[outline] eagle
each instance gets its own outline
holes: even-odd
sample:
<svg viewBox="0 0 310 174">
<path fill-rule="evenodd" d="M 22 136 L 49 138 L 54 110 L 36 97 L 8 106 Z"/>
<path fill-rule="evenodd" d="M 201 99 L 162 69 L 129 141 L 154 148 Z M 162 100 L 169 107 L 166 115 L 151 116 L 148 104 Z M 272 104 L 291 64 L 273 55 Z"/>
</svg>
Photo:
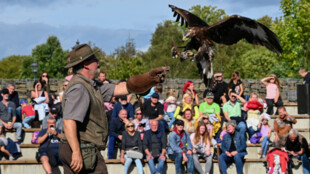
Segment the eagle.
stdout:
<svg viewBox="0 0 310 174">
<path fill-rule="evenodd" d="M 176 22 L 181 21 L 180 26 L 184 25 L 190 28 L 183 34 L 183 41 L 190 40 L 185 47 L 177 47 L 173 42 L 173 46 L 171 50 L 173 58 L 180 58 L 181 61 L 188 59 L 196 62 L 200 74 L 207 89 L 211 89 L 213 82 L 213 68 L 212 63 L 214 56 L 214 42 L 219 44 L 232 45 L 243 39 L 252 44 L 265 46 L 268 49 L 278 54 L 282 53 L 282 47 L 278 38 L 272 31 L 262 24 L 249 18 L 237 15 L 230 16 L 210 26 L 197 16 L 185 10 L 172 5 L 169 5 L 176 18 Z M 177 48 L 185 48 L 182 52 Z M 193 54 L 192 50 L 196 50 L 198 52 Z"/>
</svg>

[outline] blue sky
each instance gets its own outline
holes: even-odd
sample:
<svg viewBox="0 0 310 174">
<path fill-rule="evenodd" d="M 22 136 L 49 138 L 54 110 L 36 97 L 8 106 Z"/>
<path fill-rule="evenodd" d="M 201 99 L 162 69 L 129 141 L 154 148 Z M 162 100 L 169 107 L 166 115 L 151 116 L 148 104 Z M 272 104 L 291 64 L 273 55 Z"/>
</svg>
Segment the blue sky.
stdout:
<svg viewBox="0 0 310 174">
<path fill-rule="evenodd" d="M 129 37 L 134 39 L 136 44 L 137 49 L 144 51 L 149 47 L 151 36 L 158 24 L 168 19 L 175 20 L 168 4 L 171 4 L 181 8 L 187 9 L 195 5 L 212 5 L 225 10 L 228 15 L 236 14 L 256 19 L 266 15 L 273 17 L 278 17 L 282 15 L 280 8 L 280 0 L 0 0 L 0 59 L 12 55 L 30 55 L 33 48 L 38 44 L 45 43 L 48 36 L 53 35 L 58 37 L 64 49 L 70 49 L 78 39 L 81 43 L 86 43 L 90 41 L 102 49 L 108 54 L 113 53 L 114 49 L 125 44 Z"/>
</svg>

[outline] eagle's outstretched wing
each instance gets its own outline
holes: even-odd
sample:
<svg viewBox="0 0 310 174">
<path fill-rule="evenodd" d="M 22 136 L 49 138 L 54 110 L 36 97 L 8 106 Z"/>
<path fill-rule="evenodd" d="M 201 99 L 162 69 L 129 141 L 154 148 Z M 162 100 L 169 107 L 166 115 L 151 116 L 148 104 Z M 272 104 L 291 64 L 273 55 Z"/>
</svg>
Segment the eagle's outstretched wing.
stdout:
<svg viewBox="0 0 310 174">
<path fill-rule="evenodd" d="M 278 38 L 275 33 L 274 33 L 262 24 L 254 20 L 245 17 L 234 15 L 223 20 L 218 22 L 206 29 L 206 33 L 210 39 L 218 43 L 229 45 L 235 44 L 242 39 L 246 39 L 249 43 L 264 46 L 270 50 L 278 54 L 282 53 L 282 47 Z"/>
<path fill-rule="evenodd" d="M 185 10 L 172 5 L 169 5 L 169 6 L 172 10 L 174 13 L 174 17 L 177 16 L 176 21 L 177 23 L 181 18 L 181 25 L 180 23 L 181 27 L 184 23 L 185 21 L 185 25 L 191 27 L 206 27 L 209 25 L 201 19 L 195 15 Z"/>
</svg>

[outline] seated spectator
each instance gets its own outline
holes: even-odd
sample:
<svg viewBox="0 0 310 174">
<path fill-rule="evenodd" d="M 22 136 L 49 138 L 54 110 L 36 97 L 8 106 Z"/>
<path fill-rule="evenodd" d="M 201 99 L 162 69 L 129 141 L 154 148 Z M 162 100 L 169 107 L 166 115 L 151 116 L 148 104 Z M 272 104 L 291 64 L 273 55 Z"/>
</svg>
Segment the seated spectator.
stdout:
<svg viewBox="0 0 310 174">
<path fill-rule="evenodd" d="M 10 83 L 11 84 L 7 84 L 6 87 L 9 91 L 9 97 L 8 101 L 13 102 L 15 104 L 16 110 L 16 122 L 20 122 L 22 121 L 21 114 L 21 109 L 19 101 L 19 95 L 17 91 L 15 91 L 15 85 Z M 0 101 L 4 100 L 3 99 L 1 95 L 0 97 Z"/>
<path fill-rule="evenodd" d="M 116 103 L 113 108 L 112 113 L 112 117 L 110 118 L 114 119 L 112 118 L 117 118 L 118 114 L 119 114 L 120 110 L 125 109 L 127 111 L 128 115 L 127 114 L 128 118 L 129 119 L 133 120 L 134 118 L 134 112 L 132 104 L 127 102 L 127 97 L 126 95 L 124 96 L 119 97 L 119 102 Z"/>
<path fill-rule="evenodd" d="M 186 94 L 190 95 L 197 106 L 199 106 L 199 100 L 197 92 L 194 89 L 194 83 L 191 81 L 187 81 L 184 86 L 183 89 L 183 95 Z"/>
<path fill-rule="evenodd" d="M 221 125 L 220 106 L 216 103 L 214 101 L 214 96 L 212 92 L 205 91 L 204 94 L 204 101 L 206 102 L 201 103 L 199 107 L 200 115 L 204 114 L 209 116 L 209 120 L 213 126 L 212 135 L 214 138 L 219 130 L 220 130 L 221 126 Z"/>
<path fill-rule="evenodd" d="M 288 165 L 289 172 L 292 172 L 291 166 L 292 162 L 293 159 L 297 159 L 301 160 L 304 174 L 308 174 L 310 173 L 308 156 L 309 154 L 308 143 L 306 139 L 301 135 L 300 135 L 296 129 L 291 129 L 289 132 L 288 136 L 286 137 L 285 148 L 288 153 L 290 160 L 290 165 Z"/>
<path fill-rule="evenodd" d="M 145 117 L 146 118 L 151 122 L 153 120 L 157 120 L 159 124 L 159 129 L 164 131 L 168 129 L 168 125 L 165 120 L 163 120 L 164 111 L 163 104 L 162 105 L 159 101 L 159 96 L 157 93 L 153 93 L 151 97 L 151 100 L 149 100 L 145 101 L 143 105 L 144 109 L 143 109 Z"/>
<path fill-rule="evenodd" d="M 26 99 L 22 99 L 20 102 L 20 103 L 22 107 L 22 121 L 23 119 L 22 123 L 24 127 L 28 129 L 29 128 L 31 128 L 31 126 L 30 126 L 32 122 L 35 118 L 35 112 L 33 106 L 29 104 L 27 104 L 27 100 Z"/>
<path fill-rule="evenodd" d="M 150 124 L 148 120 L 148 119 L 143 118 L 143 114 L 140 108 L 137 108 L 135 111 L 135 120 L 134 118 L 133 122 L 135 125 L 135 130 L 139 132 L 140 132 L 141 138 L 141 140 L 143 140 L 143 136 L 146 131 L 150 129 Z"/>
<path fill-rule="evenodd" d="M 193 157 L 194 165 L 199 174 L 205 174 L 203 173 L 209 174 L 211 170 L 212 164 L 211 144 L 211 139 L 206 127 L 201 121 L 198 126 L 195 130 L 195 134 L 194 132 L 190 137 L 193 148 Z M 200 158 L 202 158 L 206 160 L 205 169 L 205 173 L 203 170 L 200 164 L 199 159 Z"/>
<path fill-rule="evenodd" d="M 49 115 L 44 118 L 42 122 L 42 129 L 46 129 L 48 128 L 47 126 L 47 122 L 49 118 L 54 118 L 56 121 L 56 129 L 62 130 L 63 126 L 63 120 L 61 116 L 60 115 L 59 107 L 58 109 L 56 106 L 52 106 L 50 109 Z"/>
<path fill-rule="evenodd" d="M 257 131 L 257 127 L 259 122 L 259 117 L 261 113 L 263 110 L 263 105 L 258 101 L 259 99 L 259 97 L 257 93 L 256 92 L 252 92 L 250 96 L 249 100 L 244 106 L 244 111 L 248 112 L 247 113 L 247 119 L 246 121 L 249 132 L 249 137 L 253 137 L 251 136 Z"/>
<path fill-rule="evenodd" d="M 171 160 L 174 160 L 175 164 L 175 169 L 177 174 L 183 173 L 182 170 L 182 161 L 187 162 L 187 173 L 189 174 L 193 174 L 194 172 L 194 164 L 192 154 L 192 146 L 189 134 L 184 130 L 184 121 L 182 120 L 176 120 L 175 122 L 175 126 L 172 132 L 171 132 L 169 136 L 168 151 L 168 155 Z"/>
<path fill-rule="evenodd" d="M 245 155 L 247 155 L 246 148 L 246 142 L 244 138 L 241 137 L 245 135 L 239 132 L 235 131 L 236 125 L 236 120 L 232 120 L 227 122 L 227 124 L 226 128 L 228 133 L 223 137 L 223 140 L 221 144 L 222 153 L 219 158 L 219 164 L 221 168 L 221 170 L 223 174 L 227 174 L 227 163 L 234 162 L 236 167 L 237 173 L 238 174 L 242 174 L 243 172 L 243 160 Z"/>
<path fill-rule="evenodd" d="M 8 146 L 8 141 L 4 134 L 3 133 L 3 127 L 0 127 L 0 151 L 6 155 L 10 161 L 14 160 L 14 158 L 11 154 L 6 148 L 7 144 Z"/>
<path fill-rule="evenodd" d="M 285 107 L 280 107 L 278 108 L 279 116 L 274 122 L 274 132 L 275 136 L 274 141 L 276 147 L 284 147 L 285 143 L 285 139 L 292 128 L 292 124 L 296 124 L 297 123 L 297 119 L 296 121 L 295 117 L 289 115 L 286 110 Z"/>
<path fill-rule="evenodd" d="M 146 131 L 144 140 L 143 138 L 143 143 L 144 151 L 146 155 L 146 159 L 147 159 L 151 174 L 158 173 L 163 174 L 164 164 L 166 160 L 165 153 L 166 155 L 167 137 L 165 133 L 165 132 L 159 130 L 158 127 L 158 121 L 154 120 L 153 120 L 151 124 L 151 129 Z M 155 165 L 156 160 L 158 163 L 157 168 Z"/>
<path fill-rule="evenodd" d="M 194 133 L 195 129 L 195 119 L 193 118 L 192 111 L 190 109 L 186 109 L 183 116 L 182 120 L 184 121 L 184 130 L 190 134 Z"/>
<path fill-rule="evenodd" d="M 119 146 L 121 144 L 122 138 L 122 132 L 125 131 L 125 123 L 129 122 L 128 121 L 127 116 L 127 111 L 124 109 L 123 109 L 119 111 L 118 117 L 113 119 L 110 121 L 109 132 L 108 150 L 108 159 L 113 159 L 114 157 L 114 147 L 116 142 Z"/>
<path fill-rule="evenodd" d="M 241 116 L 241 106 L 240 102 L 237 102 L 237 99 L 241 101 L 244 104 L 246 102 L 243 98 L 239 96 L 233 91 L 229 93 L 229 96 L 230 100 L 223 105 L 223 109 L 224 115 L 227 121 L 234 120 L 237 122 L 236 131 L 240 132 L 242 139 L 243 137 L 245 141 L 246 140 L 245 138 L 246 126 L 245 121 Z"/>
<path fill-rule="evenodd" d="M 213 131 L 214 129 L 212 124 L 211 123 L 208 115 L 203 114 L 197 121 L 195 125 L 196 129 L 197 127 L 200 122 L 202 123 L 206 126 L 207 130 L 208 133 L 211 140 L 211 144 L 212 144 L 214 148 L 217 148 L 217 142 L 213 137 Z"/>
<path fill-rule="evenodd" d="M 228 92 L 228 86 L 226 82 L 224 81 L 223 80 L 223 72 L 218 71 L 218 72 L 214 74 L 214 77 L 215 81 L 214 86 L 212 90 L 212 91 L 214 95 L 214 102 L 221 106 L 225 103 L 227 102 Z"/>
<path fill-rule="evenodd" d="M 164 105 L 164 109 L 166 113 L 169 117 L 170 121 L 168 126 L 170 127 L 168 128 L 171 128 L 175 120 L 174 114 L 177 106 L 177 99 L 176 99 L 174 90 L 170 89 L 166 94 L 166 99 Z"/>
<path fill-rule="evenodd" d="M 3 99 L 0 103 L 0 127 L 4 127 L 7 129 L 16 129 L 16 141 L 19 145 L 20 144 L 22 143 L 21 138 L 22 128 L 22 124 L 18 122 L 16 122 L 16 111 L 15 104 L 12 102 L 8 101 L 9 95 L 9 91 L 7 88 L 3 88 L 1 92 L 1 95 Z"/>
<path fill-rule="evenodd" d="M 266 156 L 269 146 L 270 138 L 272 130 L 271 126 L 267 124 L 270 119 L 270 116 L 268 114 L 264 113 L 260 116 L 258 127 L 259 130 L 260 128 L 260 132 L 262 136 L 259 141 L 261 143 L 261 147 L 260 152 L 261 158 L 266 158 Z"/>
<path fill-rule="evenodd" d="M 198 119 L 200 116 L 199 110 L 197 106 L 194 104 L 193 103 L 192 97 L 188 94 L 184 94 L 183 97 L 182 102 L 179 106 L 178 105 L 174 114 L 174 117 L 177 119 L 182 119 L 183 114 L 184 116 L 184 111 L 187 109 L 193 110 L 192 111 L 193 116 L 194 114 L 194 119 Z"/>
<path fill-rule="evenodd" d="M 98 82 L 103 83 L 111 83 L 111 81 L 106 78 L 106 73 L 104 71 L 100 71 L 99 75 L 98 76 Z"/>
<path fill-rule="evenodd" d="M 244 97 L 243 95 L 244 89 L 242 81 L 239 79 L 241 79 L 241 75 L 240 72 L 236 71 L 237 72 L 233 72 L 232 76 L 228 84 L 228 94 L 232 91 L 234 91 L 238 96 L 242 98 Z"/>
<path fill-rule="evenodd" d="M 58 102 L 62 102 L 63 96 L 63 94 L 66 89 L 68 85 L 69 81 L 65 81 L 63 84 L 63 87 L 61 92 L 59 92 L 58 96 L 59 94 L 58 98 Z"/>
<path fill-rule="evenodd" d="M 38 118 L 40 121 L 43 120 L 43 119 L 49 111 L 48 107 L 49 99 L 48 93 L 45 91 L 43 89 L 42 83 L 38 80 L 36 80 L 33 86 L 35 90 L 33 91 L 31 91 L 31 97 L 32 99 L 35 103 L 34 108 L 38 113 Z"/>
<path fill-rule="evenodd" d="M 61 161 L 59 157 L 58 150 L 60 143 L 61 134 L 61 130 L 57 129 L 58 128 L 55 129 L 56 120 L 53 118 L 49 118 L 47 122 L 47 127 L 46 129 L 42 129 L 38 135 L 38 142 L 40 145 L 39 149 L 40 155 L 40 160 L 42 163 L 44 169 L 47 174 L 51 174 L 52 172 L 52 167 L 56 167 L 58 165 L 56 164 L 61 164 Z M 52 158 L 56 160 L 55 161 L 50 159 Z M 53 163 L 49 162 L 53 161 Z"/>
<path fill-rule="evenodd" d="M 129 121 L 125 124 L 126 132 L 125 130 L 122 134 L 122 138 L 121 157 L 121 161 L 124 165 L 124 174 L 128 174 L 128 170 L 133 160 L 134 160 L 138 169 L 138 173 L 141 174 L 143 174 L 143 167 L 140 159 L 134 159 L 127 156 L 126 151 L 136 147 L 138 147 L 138 151 L 142 153 L 143 151 L 143 146 L 141 141 L 140 134 L 137 130 L 136 132 L 134 128 L 135 127 L 134 123 Z"/>
</svg>

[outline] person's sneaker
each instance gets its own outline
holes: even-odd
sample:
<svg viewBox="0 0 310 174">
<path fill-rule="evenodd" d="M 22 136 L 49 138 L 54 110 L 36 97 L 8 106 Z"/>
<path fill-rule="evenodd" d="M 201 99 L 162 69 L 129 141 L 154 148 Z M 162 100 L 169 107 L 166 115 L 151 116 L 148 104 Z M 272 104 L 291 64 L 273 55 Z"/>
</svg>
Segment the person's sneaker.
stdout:
<svg viewBox="0 0 310 174">
<path fill-rule="evenodd" d="M 21 144 L 25 144 L 20 140 L 16 141 L 16 143 L 20 145 Z"/>
<path fill-rule="evenodd" d="M 261 147 L 258 153 L 260 155 L 262 155 L 262 149 Z"/>
<path fill-rule="evenodd" d="M 154 174 L 161 174 L 159 172 L 155 172 Z"/>
<path fill-rule="evenodd" d="M 9 157 L 10 162 L 11 161 L 15 160 L 13 156 L 11 154 Z"/>
</svg>

